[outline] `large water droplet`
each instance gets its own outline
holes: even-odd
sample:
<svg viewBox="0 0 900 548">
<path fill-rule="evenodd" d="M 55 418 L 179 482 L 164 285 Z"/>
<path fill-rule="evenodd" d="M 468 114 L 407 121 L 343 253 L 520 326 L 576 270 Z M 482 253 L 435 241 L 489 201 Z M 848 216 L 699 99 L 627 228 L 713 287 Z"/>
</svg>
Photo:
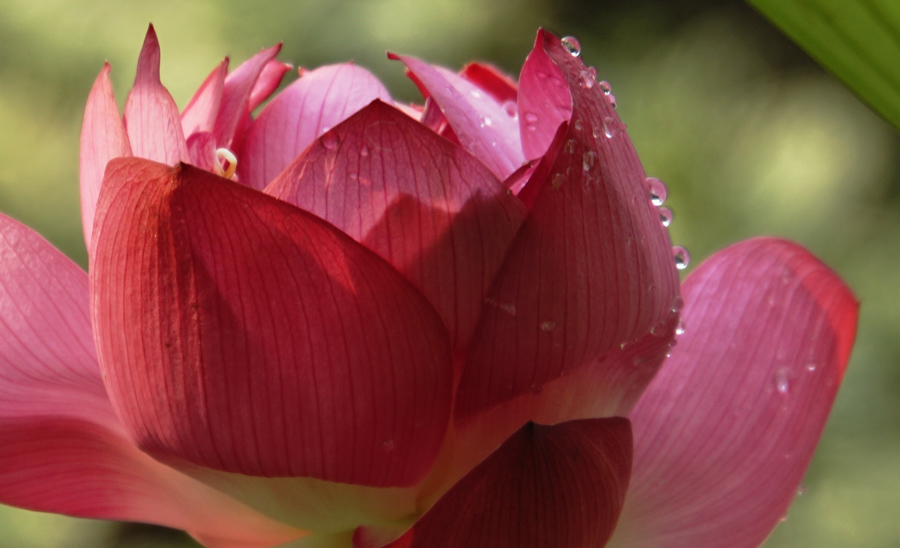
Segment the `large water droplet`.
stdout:
<svg viewBox="0 0 900 548">
<path fill-rule="evenodd" d="M 686 269 L 689 265 L 690 261 L 690 255 L 687 249 L 682 246 L 674 246 L 672 250 L 677 270 L 682 270 Z"/>
<path fill-rule="evenodd" d="M 787 395 L 790 391 L 790 385 L 793 377 L 793 373 L 791 369 L 787 367 L 783 367 L 776 370 L 774 378 L 776 389 L 780 394 Z"/>
<path fill-rule="evenodd" d="M 579 85 L 587 89 L 591 89 L 596 82 L 593 75 L 588 71 L 586 70 L 581 72 L 580 77 L 581 77 L 581 81 Z"/>
<path fill-rule="evenodd" d="M 667 200 L 667 187 L 660 179 L 653 177 L 648 177 L 646 180 L 652 204 L 656 206 L 660 206 Z"/>
<path fill-rule="evenodd" d="M 579 41 L 574 37 L 570 36 L 565 36 L 560 41 L 564 48 L 574 57 L 578 57 L 581 52 L 581 45 Z"/>
<path fill-rule="evenodd" d="M 684 320 L 679 320 L 679 322 L 676 328 L 675 333 L 677 335 L 683 335 L 685 331 L 685 325 L 683 321 Z"/>
<path fill-rule="evenodd" d="M 614 118 L 610 117 L 605 117 L 603 121 L 603 135 L 607 138 L 612 138 L 618 133 L 618 129 L 615 126 L 615 122 Z"/>
<path fill-rule="evenodd" d="M 598 82 L 599 89 L 600 88 L 603 93 L 607 95 L 611 93 L 611 86 L 609 82 L 605 80 Z"/>
<path fill-rule="evenodd" d="M 670 227 L 673 217 L 673 212 L 669 209 L 661 206 L 658 210 L 660 218 L 661 224 L 665 227 Z"/>
</svg>

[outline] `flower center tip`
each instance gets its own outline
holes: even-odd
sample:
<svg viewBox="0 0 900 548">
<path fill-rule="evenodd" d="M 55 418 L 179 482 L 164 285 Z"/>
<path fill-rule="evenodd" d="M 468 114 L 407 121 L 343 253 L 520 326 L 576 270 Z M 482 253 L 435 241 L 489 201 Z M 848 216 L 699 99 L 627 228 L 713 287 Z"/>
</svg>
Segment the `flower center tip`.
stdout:
<svg viewBox="0 0 900 548">
<path fill-rule="evenodd" d="M 236 171 L 237 165 L 237 158 L 231 151 L 225 148 L 220 148 L 215 151 L 216 157 L 216 170 L 217 174 L 228 179 L 232 179 Z"/>
</svg>

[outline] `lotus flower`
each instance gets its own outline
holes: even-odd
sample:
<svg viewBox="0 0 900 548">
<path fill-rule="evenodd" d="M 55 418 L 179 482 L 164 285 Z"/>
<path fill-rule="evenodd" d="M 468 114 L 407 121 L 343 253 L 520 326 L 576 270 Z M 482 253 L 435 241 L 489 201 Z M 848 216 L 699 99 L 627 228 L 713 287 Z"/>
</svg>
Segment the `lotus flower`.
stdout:
<svg viewBox="0 0 900 548">
<path fill-rule="evenodd" d="M 280 47 L 268 48 L 229 73 L 227 60 L 215 68 L 181 114 L 159 79 L 159 45 L 151 26 L 141 52 L 134 86 L 120 117 L 105 66 L 88 97 L 81 143 L 81 197 L 90 268 L 84 272 L 34 232 L 5 216 L 0 221 L 0 501 L 25 508 L 95 518 L 142 521 L 181 528 L 209 547 L 320 546 L 399 547 L 746 547 L 759 545 L 783 516 L 806 469 L 844 372 L 856 329 L 857 303 L 838 277 L 798 245 L 774 238 L 753 239 L 718 252 L 680 284 L 667 229 L 660 222 L 660 182 L 646 177 L 605 85 L 578 57 L 577 43 L 540 31 L 517 83 L 489 65 L 473 63 L 459 73 L 396 54 L 426 97 L 423 107 L 396 104 L 374 76 L 352 63 L 309 70 L 250 116 L 276 89 L 289 66 L 274 60 Z"/>
</svg>

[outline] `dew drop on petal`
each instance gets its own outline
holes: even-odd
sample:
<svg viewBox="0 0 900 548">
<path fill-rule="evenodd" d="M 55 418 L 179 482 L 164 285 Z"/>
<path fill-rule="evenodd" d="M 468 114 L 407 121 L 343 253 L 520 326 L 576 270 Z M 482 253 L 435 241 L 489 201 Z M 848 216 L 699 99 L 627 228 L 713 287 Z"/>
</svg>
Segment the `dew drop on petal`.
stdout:
<svg viewBox="0 0 900 548">
<path fill-rule="evenodd" d="M 369 148 L 365 145 L 362 145 L 359 152 L 362 157 L 366 157 L 369 156 L 370 150 L 369 152 Z"/>
<path fill-rule="evenodd" d="M 690 261 L 690 255 L 687 249 L 682 246 L 674 246 L 672 250 L 677 270 L 682 270 L 686 269 L 689 265 Z"/>
<path fill-rule="evenodd" d="M 596 80 L 597 74 L 597 70 L 595 67 L 591 66 L 587 69 L 592 78 Z"/>
<path fill-rule="evenodd" d="M 810 372 L 814 372 L 817 368 L 817 364 L 812 362 L 805 364 L 805 367 L 806 371 Z"/>
<path fill-rule="evenodd" d="M 568 139 L 565 145 L 565 152 L 569 154 L 573 154 L 574 153 L 576 149 L 578 144 L 576 139 Z"/>
<path fill-rule="evenodd" d="M 672 312 L 678 312 L 682 310 L 684 306 L 684 299 L 680 295 L 676 295 L 673 299 L 670 308 Z"/>
<path fill-rule="evenodd" d="M 574 57 L 578 57 L 581 53 L 581 45 L 579 41 L 574 37 L 570 36 L 565 36 L 560 41 L 564 48 Z"/>
<path fill-rule="evenodd" d="M 511 117 L 516 118 L 517 116 L 517 103 L 511 100 L 507 101 L 502 105 L 505 112 Z"/>
<path fill-rule="evenodd" d="M 581 119 L 579 119 L 574 121 L 573 126 L 576 131 L 581 131 L 583 127 L 583 123 Z"/>
<path fill-rule="evenodd" d="M 673 214 L 671 210 L 664 207 L 660 207 L 658 211 L 659 213 L 661 224 L 665 227 L 669 227 L 671 224 L 673 218 Z"/>
<path fill-rule="evenodd" d="M 588 173 L 594 166 L 598 157 L 597 153 L 593 151 L 588 151 L 583 154 L 583 170 Z"/>
<path fill-rule="evenodd" d="M 532 112 L 525 112 L 524 117 L 525 121 L 530 124 L 535 124 L 538 120 L 538 116 L 536 113 Z"/>
<path fill-rule="evenodd" d="M 667 200 L 667 187 L 660 179 L 653 177 L 649 177 L 646 179 L 651 201 L 656 206 L 661 206 Z"/>
<path fill-rule="evenodd" d="M 614 95 L 610 93 L 611 94 L 607 94 L 607 98 L 609 103 L 611 107 L 615 109 L 617 107 L 617 103 L 616 99 Z"/>
<path fill-rule="evenodd" d="M 676 335 L 680 335 L 684 334 L 685 330 L 685 325 L 683 321 L 684 320 L 679 320 L 679 322 L 676 328 L 675 333 Z"/>
<path fill-rule="evenodd" d="M 776 389 L 780 394 L 787 395 L 790 391 L 790 386 L 793 375 L 793 373 L 789 367 L 782 367 L 775 371 L 774 380 Z"/>
<path fill-rule="evenodd" d="M 559 190 L 562 185 L 564 184 L 565 180 L 565 176 L 561 173 L 556 173 L 552 178 L 551 183 L 553 190 Z"/>
<path fill-rule="evenodd" d="M 651 327 L 650 334 L 656 337 L 663 337 L 666 333 L 666 321 L 660 321 Z"/>
<path fill-rule="evenodd" d="M 607 95 L 611 93 L 611 86 L 609 82 L 605 80 L 598 82 L 599 89 L 600 88 L 603 93 Z"/>
<path fill-rule="evenodd" d="M 556 327 L 557 326 L 556 322 L 551 320 L 548 320 L 541 323 L 540 328 L 542 331 L 547 332 L 553 331 Z"/>
<path fill-rule="evenodd" d="M 580 73 L 581 80 L 579 85 L 584 88 L 589 89 L 593 87 L 595 83 L 594 77 L 589 71 L 585 70 Z"/>
</svg>

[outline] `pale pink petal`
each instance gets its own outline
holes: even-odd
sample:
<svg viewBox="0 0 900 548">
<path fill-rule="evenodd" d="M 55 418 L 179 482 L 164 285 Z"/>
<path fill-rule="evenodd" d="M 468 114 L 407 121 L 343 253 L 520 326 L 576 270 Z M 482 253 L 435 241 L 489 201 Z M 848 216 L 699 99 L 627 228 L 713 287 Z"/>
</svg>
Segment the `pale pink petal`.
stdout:
<svg viewBox="0 0 900 548">
<path fill-rule="evenodd" d="M 539 33 L 534 47 L 524 63 L 519 79 L 518 110 L 523 152 L 526 159 L 538 158 L 546 152 L 560 124 L 571 119 L 573 106 L 570 90 L 570 77 L 564 76 L 557 64 L 552 60 L 543 46 L 545 39 L 543 33 Z M 594 122 L 600 127 L 600 119 Z M 581 66 L 582 72 L 587 69 Z"/>
<path fill-rule="evenodd" d="M 809 463 L 842 378 L 855 334 L 858 306 L 851 292 L 833 272 L 796 244 L 777 239 L 763 238 L 740 243 L 714 255 L 694 272 L 684 283 L 684 330 L 670 356 L 631 414 L 635 435 L 635 470 L 614 547 L 650 546 L 680 547 L 717 546 L 738 548 L 759 546 L 787 511 Z"/>
<path fill-rule="evenodd" d="M 629 422 L 621 417 L 568 422 L 552 426 L 542 426 L 529 423 L 516 433 L 451 489 L 402 537 L 386 548 L 443 548 L 513 546 L 517 548 L 591 548 L 604 546 L 614 530 L 626 494 L 632 458 L 632 441 Z M 361 528 L 354 539 L 357 546 L 373 548 L 379 544 L 369 544 L 367 531 Z"/>
<path fill-rule="evenodd" d="M 269 183 L 318 137 L 377 98 L 391 104 L 390 95 L 384 86 L 368 71 L 351 63 L 326 66 L 308 72 L 281 92 L 262 111 L 247 133 L 238 165 L 238 173 L 242 182 L 260 190 Z"/>
<path fill-rule="evenodd" d="M 106 165 L 109 160 L 116 157 L 131 156 L 131 149 L 122 119 L 119 113 L 109 77 L 110 67 L 107 62 L 97 78 L 89 95 L 85 111 L 80 143 L 80 180 L 81 206 L 84 237 L 88 248 L 91 238 L 95 210 Z"/>
<path fill-rule="evenodd" d="M 212 132 L 215 125 L 217 115 L 220 108 L 228 64 L 227 57 L 213 70 L 202 84 L 183 111 L 181 117 L 183 133 L 188 141 L 195 132 Z"/>
<path fill-rule="evenodd" d="M 474 62 L 466 65 L 460 73 L 460 75 L 480 88 L 488 93 L 496 100 L 502 104 L 509 102 L 515 104 L 517 100 L 517 85 L 514 79 L 509 76 L 493 65 L 479 62 Z"/>
<path fill-rule="evenodd" d="M 321 217 L 384 258 L 419 288 L 443 318 L 455 347 L 464 348 L 476 325 L 484 298 L 526 213 L 520 203 L 478 160 L 389 105 L 375 101 L 316 141 L 268 187 L 265 192 Z"/>
<path fill-rule="evenodd" d="M 252 112 L 274 92 L 280 84 L 285 74 L 293 68 L 290 64 L 272 60 L 265 65 L 250 94 L 248 105 L 248 112 Z"/>
<path fill-rule="evenodd" d="M 655 360 L 674 335 L 680 306 L 679 283 L 667 233 L 649 196 L 644 171 L 625 131 L 608 137 L 598 130 L 604 118 L 619 120 L 599 89 L 578 86 L 583 63 L 570 55 L 555 37 L 542 31 L 539 45 L 560 69 L 569 85 L 574 105 L 571 124 L 561 126 L 552 145 L 518 196 L 531 209 L 486 300 L 484 311 L 468 354 L 454 408 L 459 425 L 479 424 L 478 414 L 528 393 L 544 400 L 543 410 L 553 413 L 554 420 L 566 420 L 552 411 L 568 407 L 568 399 L 554 400 L 543 391 L 551 383 L 577 391 L 583 379 L 574 373 L 589 366 L 595 369 L 590 375 L 606 377 L 607 412 L 626 413 L 654 373 L 652 367 L 635 369 L 631 363 L 635 358 Z M 530 419 L 548 422 L 540 415 L 530 415 L 526 409 L 518 424 Z M 569 409 L 577 418 L 588 410 Z"/>
<path fill-rule="evenodd" d="M 415 81 L 440 107 L 463 146 L 486 165 L 499 179 L 504 179 L 517 169 L 524 161 L 514 105 L 500 103 L 477 85 L 447 69 L 430 65 L 413 57 L 390 54 L 390 58 L 400 60 L 406 65 Z"/>
<path fill-rule="evenodd" d="M 243 63 L 226 77 L 223 88 L 222 97 L 213 132 L 215 134 L 218 147 L 231 148 L 233 140 L 243 118 L 249 114 L 251 97 L 264 70 L 279 52 L 281 48 L 281 44 L 263 50 Z M 257 99 L 273 83 L 274 75 L 280 70 L 276 68 L 274 73 L 268 72 L 261 88 L 257 89 Z"/>
<path fill-rule="evenodd" d="M 187 165 L 172 167 L 135 159 L 111 164 L 101 196 L 91 264 L 92 317 L 100 359 L 114 406 L 139 446 L 160 458 L 171 456 L 216 469 L 257 476 L 307 476 L 333 481 L 378 486 L 412 485 L 424 475 L 436 455 L 448 421 L 451 385 L 450 347 L 445 328 L 429 303 L 392 267 L 328 223 L 289 204 Z"/>
<path fill-rule="evenodd" d="M 62 513 L 74 516 L 149 522 L 216 535 L 261 546 L 296 538 L 303 532 L 275 523 L 231 499 L 149 458 L 128 441 L 105 392 L 95 355 L 88 313 L 88 274 L 28 228 L 0 214 L 0 341 L 0 469 L 0 502 L 35 510 Z"/>
<path fill-rule="evenodd" d="M 217 150 L 215 136 L 209 132 L 196 132 L 189 137 L 186 142 L 191 165 L 198 167 L 211 172 L 216 172 L 217 167 L 216 150 Z"/>
<path fill-rule="evenodd" d="M 179 113 L 173 98 L 161 83 L 159 78 L 160 60 L 160 50 L 158 40 L 152 25 L 148 30 L 139 58 L 134 85 L 126 100 L 124 116 L 128 136 L 133 155 L 172 165 L 180 161 L 189 161 Z"/>
</svg>

